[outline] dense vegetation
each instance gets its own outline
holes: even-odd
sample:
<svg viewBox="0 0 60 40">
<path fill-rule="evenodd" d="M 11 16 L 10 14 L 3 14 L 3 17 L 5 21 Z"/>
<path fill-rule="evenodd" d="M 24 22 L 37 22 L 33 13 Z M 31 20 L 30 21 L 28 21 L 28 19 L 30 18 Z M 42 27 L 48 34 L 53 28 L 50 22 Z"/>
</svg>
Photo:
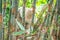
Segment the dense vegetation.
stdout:
<svg viewBox="0 0 60 40">
<path fill-rule="evenodd" d="M 1 2 L 2 5 L 0 6 L 1 8 L 0 7 L 1 11 L 0 10 L 2 17 L 3 20 L 2 23 L 0 23 L 1 24 L 3 25 L 0 27 L 3 27 L 3 32 L 2 30 L 3 36 L 2 34 L 3 38 L 0 40 L 19 40 L 17 39 L 22 40 L 60 40 L 60 30 L 59 32 L 60 28 L 60 13 L 59 15 L 60 11 L 59 13 L 59 7 L 57 6 L 58 4 L 57 5 L 58 0 L 2 0 L 2 4 Z M 32 17 L 31 20 L 32 21 L 28 21 L 31 19 L 27 20 L 26 16 L 28 16 L 24 14 L 26 14 L 27 13 L 28 15 L 30 19 L 31 16 Z M 17 10 L 21 7 L 22 7 L 22 13 L 21 11 L 20 13 L 21 9 L 20 11 Z M 33 14 L 32 14 L 28 11 L 28 13 L 25 11 L 27 10 L 30 10 Z M 30 14 L 32 15 L 29 15 L 29 12 Z M 24 9 L 26 8 L 26 10 Z M 32 12 L 31 10 L 32 8 Z M 36 20 L 37 18 L 37 22 Z"/>
</svg>

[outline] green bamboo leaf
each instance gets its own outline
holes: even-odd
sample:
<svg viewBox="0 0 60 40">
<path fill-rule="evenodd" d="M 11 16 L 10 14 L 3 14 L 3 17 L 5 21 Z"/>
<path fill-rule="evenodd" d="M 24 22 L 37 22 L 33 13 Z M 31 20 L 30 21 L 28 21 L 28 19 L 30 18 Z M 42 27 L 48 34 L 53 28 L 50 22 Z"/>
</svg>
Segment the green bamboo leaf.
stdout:
<svg viewBox="0 0 60 40">
<path fill-rule="evenodd" d="M 24 31 L 21 31 L 17 32 L 13 32 L 13 35 L 18 36 L 16 35 L 21 35 L 25 33 Z"/>
<path fill-rule="evenodd" d="M 18 22 L 16 18 L 16 23 L 17 23 L 20 29 L 24 31 L 25 29 L 23 25 L 19 22 Z"/>
<path fill-rule="evenodd" d="M 58 17 L 58 24 L 60 24 L 60 14 Z"/>
</svg>

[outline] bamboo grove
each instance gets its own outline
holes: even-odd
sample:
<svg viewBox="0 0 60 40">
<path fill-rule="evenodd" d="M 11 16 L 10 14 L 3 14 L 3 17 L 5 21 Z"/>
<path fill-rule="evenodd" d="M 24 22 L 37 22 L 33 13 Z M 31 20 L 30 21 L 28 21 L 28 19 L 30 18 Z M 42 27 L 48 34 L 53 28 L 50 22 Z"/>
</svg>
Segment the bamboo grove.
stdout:
<svg viewBox="0 0 60 40">
<path fill-rule="evenodd" d="M 59 4 L 60 0 L 0 0 L 0 40 L 60 40 L 60 2 Z M 19 7 L 22 7 L 22 9 L 19 9 Z M 28 12 L 26 12 L 26 8 L 27 10 Z M 32 11 L 29 12 L 30 9 Z M 19 11 L 23 10 L 22 11 L 22 12 Z M 27 18 L 26 16 L 27 14 Z M 27 19 L 28 17 L 28 21 Z M 29 14 L 30 13 L 30 16 Z"/>
</svg>

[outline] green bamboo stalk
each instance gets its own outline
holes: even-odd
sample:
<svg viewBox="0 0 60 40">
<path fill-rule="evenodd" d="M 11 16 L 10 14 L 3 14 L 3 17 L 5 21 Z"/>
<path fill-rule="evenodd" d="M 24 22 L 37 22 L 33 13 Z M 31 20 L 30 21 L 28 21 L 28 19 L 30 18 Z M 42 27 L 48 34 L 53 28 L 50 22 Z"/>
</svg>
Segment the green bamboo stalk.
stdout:
<svg viewBox="0 0 60 40">
<path fill-rule="evenodd" d="M 34 18 L 35 14 L 36 2 L 38 0 L 33 0 L 32 8 L 33 10 L 32 19 L 32 23 L 30 24 L 34 24 Z M 36 26 L 35 28 L 34 26 L 33 31 L 36 30 Z M 30 27 L 30 33 L 31 31 L 31 25 Z M 33 38 L 33 36 L 31 40 L 35 40 Z"/>
<path fill-rule="evenodd" d="M 32 20 L 32 24 L 34 24 L 34 20 L 35 12 L 36 4 L 36 0 L 33 0 L 32 8 L 33 8 Z M 34 26 L 33 30 L 37 29 L 35 28 Z"/>
<path fill-rule="evenodd" d="M 3 40 L 5 40 L 5 32 L 4 29 L 5 31 L 5 26 L 3 22 Z M 3 17 L 3 21 L 4 23 L 4 19 L 6 7 L 5 7 L 2 9 L 3 15 L 2 13 Z M 4 3 L 6 3 L 6 0 L 4 0 L 2 1 L 4 5 L 6 6 Z"/>
<path fill-rule="evenodd" d="M 25 12 L 26 0 L 23 0 L 23 12 L 22 17 L 23 15 L 22 20 L 23 25 L 25 25 Z"/>
<path fill-rule="evenodd" d="M 8 30 L 6 31 L 8 31 L 7 40 L 11 40 L 9 39 L 10 37 L 10 15 L 11 17 L 10 10 L 10 5 L 9 0 L 7 6 L 6 11 L 6 15 L 8 20 L 7 23 L 8 28 L 7 26 Z M 7 12 L 7 10 L 8 10 L 8 11 Z M 7 14 L 8 14 L 8 15 L 7 16 Z"/>
<path fill-rule="evenodd" d="M 60 21 L 59 15 L 60 17 L 60 10 L 59 12 L 60 8 L 60 2 L 59 4 L 60 0 L 57 0 L 56 6 L 57 4 L 56 9 L 57 7 L 57 24 L 58 30 L 57 33 L 58 33 L 57 37 L 58 35 L 57 39 L 60 40 L 60 34 L 59 36 L 60 30 L 60 24 L 59 19 Z"/>
<path fill-rule="evenodd" d="M 23 0 L 23 12 L 22 17 L 23 15 L 22 20 L 23 26 L 25 26 L 25 11 L 26 1 L 28 0 Z M 24 40 L 26 40 L 26 36 L 24 36 Z M 24 35 L 26 35 L 25 33 Z"/>
<path fill-rule="evenodd" d="M 48 7 L 49 5 L 48 10 L 48 15 L 46 21 L 46 27 L 50 26 L 50 24 L 48 24 L 52 21 L 50 21 L 52 12 L 51 14 L 52 7 L 53 1 L 54 0 L 48 0 L 49 2 Z"/>
<path fill-rule="evenodd" d="M 3 40 L 2 37 L 3 36 L 2 33 L 3 32 L 2 27 L 2 23 L 0 23 L 0 32 L 1 30 L 0 35 L 0 39 Z M 2 0 L 0 0 L 0 16 L 2 16 Z"/>
<path fill-rule="evenodd" d="M 17 17 L 18 9 L 18 0 L 15 0 L 15 5 L 16 9 L 15 18 Z"/>
<path fill-rule="evenodd" d="M 2 0 L 0 0 L 0 12 L 2 15 Z"/>
<path fill-rule="evenodd" d="M 34 23 L 34 19 L 35 13 L 36 4 L 36 0 L 33 0 L 32 9 L 33 7 L 33 12 L 32 19 L 32 23 Z"/>
<path fill-rule="evenodd" d="M 16 31 L 17 31 L 17 27 L 16 22 L 15 23 L 16 20 L 15 19 L 17 18 L 18 10 L 18 0 L 12 0 L 12 10 L 13 8 L 16 9 L 14 13 L 14 17 L 13 15 L 14 19 L 12 20 L 15 20 L 14 22 L 15 30 Z M 13 37 L 14 37 L 14 36 L 13 35 Z M 15 37 L 15 39 L 16 39 L 16 38 Z M 13 39 L 12 38 L 12 40 L 13 40 Z"/>
<path fill-rule="evenodd" d="M 11 11 L 14 5 L 12 5 L 14 3 L 13 1 L 15 0 L 10 0 L 9 2 L 11 5 L 10 7 L 11 7 L 10 9 L 10 13 L 9 17 L 10 15 L 9 20 L 9 30 L 8 28 L 9 34 L 9 40 L 13 40 L 13 36 L 10 31 L 11 29 L 10 30 L 11 24 L 10 26 L 12 20 L 12 26 L 14 23 L 13 19 L 14 21 L 14 16 L 11 14 L 13 14 L 12 11 Z"/>
<path fill-rule="evenodd" d="M 12 0 L 7 1 L 9 2 L 8 6 L 9 4 L 9 16 L 8 27 L 8 40 L 12 40 L 12 38 L 10 37 L 12 37 L 10 32 L 10 28 L 11 24 L 10 26 L 11 18 L 11 12 Z"/>
<path fill-rule="evenodd" d="M 8 31 L 8 27 L 9 15 L 9 8 L 10 4 L 9 7 L 8 4 L 10 3 L 6 2 L 6 0 L 4 0 L 4 2 L 5 4 L 4 3 L 5 7 L 3 10 L 3 18 L 4 30 L 4 36 L 3 40 L 7 40 L 8 38 L 7 39 L 8 34 L 7 36 L 8 33 L 5 33 Z M 5 5 L 6 3 L 7 5 Z M 6 39 L 5 37 L 6 35 Z M 4 14 L 5 14 L 5 15 L 4 16 Z M 4 19 L 4 17 L 5 17 L 5 18 Z"/>
</svg>

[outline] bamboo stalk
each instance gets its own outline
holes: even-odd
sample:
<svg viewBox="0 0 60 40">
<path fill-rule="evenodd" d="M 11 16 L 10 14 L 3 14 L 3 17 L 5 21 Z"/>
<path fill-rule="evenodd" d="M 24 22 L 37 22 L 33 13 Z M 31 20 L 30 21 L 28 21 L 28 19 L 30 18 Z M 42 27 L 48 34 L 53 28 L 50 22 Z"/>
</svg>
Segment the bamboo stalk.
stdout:
<svg viewBox="0 0 60 40">
<path fill-rule="evenodd" d="M 0 0 L 0 12 L 2 15 L 2 0 Z"/>
<path fill-rule="evenodd" d="M 25 6 L 27 6 L 25 5 L 26 4 L 26 0 L 23 0 L 23 14 L 22 14 L 23 17 L 22 17 L 22 22 L 24 27 L 25 26 Z M 24 39 L 23 40 L 26 40 L 26 36 L 24 36 Z M 25 35 L 27 35 L 25 34 Z M 25 30 L 26 31 L 26 30 Z"/>
<path fill-rule="evenodd" d="M 33 12 L 32 17 L 32 23 L 31 24 L 34 24 L 34 18 L 35 14 L 36 2 L 38 0 L 33 0 L 32 9 L 33 9 L 32 12 Z M 34 40 L 34 38 L 33 36 L 31 40 Z M 37 29 L 35 28 L 34 26 L 33 30 Z M 31 25 L 30 26 L 30 32 L 31 30 Z"/>
<path fill-rule="evenodd" d="M 4 22 L 5 10 L 6 10 L 6 0 L 1 1 L 3 2 L 4 5 L 4 7 L 3 7 L 3 11 L 2 11 L 3 12 L 3 22 Z M 5 40 L 5 35 L 4 35 L 5 34 L 5 31 L 4 30 L 5 30 L 5 28 L 3 24 L 3 40 Z M 4 3 L 5 3 L 5 4 Z M 4 24 L 4 23 L 3 23 Z"/>
</svg>

